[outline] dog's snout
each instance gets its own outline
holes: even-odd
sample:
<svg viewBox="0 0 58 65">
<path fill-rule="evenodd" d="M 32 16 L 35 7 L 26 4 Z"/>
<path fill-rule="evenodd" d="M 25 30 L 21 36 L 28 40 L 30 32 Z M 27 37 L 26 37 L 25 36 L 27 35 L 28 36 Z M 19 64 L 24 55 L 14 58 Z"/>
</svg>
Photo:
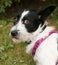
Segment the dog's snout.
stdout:
<svg viewBox="0 0 58 65">
<path fill-rule="evenodd" d="M 13 36 L 17 36 L 18 32 L 19 31 L 15 30 L 11 32 L 12 37 Z"/>
</svg>

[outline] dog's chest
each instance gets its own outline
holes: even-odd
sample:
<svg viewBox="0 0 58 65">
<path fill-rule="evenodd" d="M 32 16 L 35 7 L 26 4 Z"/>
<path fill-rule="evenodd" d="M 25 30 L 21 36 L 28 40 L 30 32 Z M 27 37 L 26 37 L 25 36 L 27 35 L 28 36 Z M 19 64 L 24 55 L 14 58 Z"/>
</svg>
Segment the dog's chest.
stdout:
<svg viewBox="0 0 58 65">
<path fill-rule="evenodd" d="M 32 50 L 32 55 L 35 55 L 37 49 L 43 42 L 46 43 L 45 40 L 48 39 L 47 41 L 47 44 L 49 42 L 50 43 L 49 39 L 51 40 L 52 43 L 53 39 L 54 39 L 55 42 L 58 43 L 58 38 L 55 38 L 55 35 L 57 37 L 56 35 L 58 35 L 58 31 L 54 31 L 54 30 L 50 32 L 49 33 L 47 36 L 45 36 L 44 38 L 43 37 L 36 41 L 34 46 Z M 52 38 L 54 36 L 54 38 Z M 51 39 L 49 37 L 51 37 Z M 52 39 L 52 40 L 51 39 Z M 57 42 L 56 41 L 57 41 Z M 49 44 L 50 45 L 50 44 Z"/>
<path fill-rule="evenodd" d="M 57 59 L 57 36 L 58 34 L 57 34 L 53 33 L 55 34 L 50 35 L 47 39 L 43 41 L 37 49 L 35 54 L 34 57 L 35 62 L 38 58 L 40 62 L 41 59 L 44 60 L 46 59 L 47 62 L 48 60 L 46 58 L 52 59 L 50 58 Z M 56 56 L 55 57 L 55 55 L 56 55 Z"/>
</svg>

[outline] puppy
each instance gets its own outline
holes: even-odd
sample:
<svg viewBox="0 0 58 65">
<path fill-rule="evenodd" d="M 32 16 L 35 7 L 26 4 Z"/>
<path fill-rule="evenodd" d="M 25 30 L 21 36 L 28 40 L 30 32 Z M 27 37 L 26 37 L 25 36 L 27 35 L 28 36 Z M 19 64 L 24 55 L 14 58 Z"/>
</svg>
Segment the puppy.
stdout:
<svg viewBox="0 0 58 65">
<path fill-rule="evenodd" d="M 18 14 L 15 18 L 14 26 L 11 28 L 11 32 L 12 40 L 17 43 L 18 42 L 24 42 L 26 41 L 31 44 L 28 44 L 27 48 L 26 46 L 26 53 L 30 54 L 29 53 L 31 52 L 34 58 L 34 60 L 36 63 L 36 65 L 56 65 L 57 63 L 58 51 L 57 47 L 58 41 L 58 31 L 56 31 L 54 27 L 48 26 L 47 25 L 47 21 L 46 20 L 49 15 L 53 12 L 56 7 L 57 6 L 52 5 L 50 6 L 49 6 L 46 8 L 40 11 L 29 10 L 25 10 L 21 13 Z"/>
</svg>

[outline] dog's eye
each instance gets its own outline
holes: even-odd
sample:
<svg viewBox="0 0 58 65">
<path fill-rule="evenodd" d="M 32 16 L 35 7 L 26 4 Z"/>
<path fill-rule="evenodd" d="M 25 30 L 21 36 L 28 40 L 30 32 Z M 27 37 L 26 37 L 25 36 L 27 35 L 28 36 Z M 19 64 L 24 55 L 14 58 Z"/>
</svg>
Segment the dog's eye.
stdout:
<svg viewBox="0 0 58 65">
<path fill-rule="evenodd" d="M 18 24 L 16 23 L 18 22 L 14 22 L 14 25 Z"/>
<path fill-rule="evenodd" d="M 14 21 L 17 21 L 17 18 L 14 18 Z"/>
<path fill-rule="evenodd" d="M 20 17 L 19 13 L 18 15 L 14 17 L 14 25 L 16 25 Z"/>
<path fill-rule="evenodd" d="M 30 22 L 29 20 L 26 20 L 22 23 L 27 24 L 31 23 Z"/>
<path fill-rule="evenodd" d="M 18 18 L 14 18 L 14 25 L 16 25 L 18 20 L 16 19 Z"/>
</svg>

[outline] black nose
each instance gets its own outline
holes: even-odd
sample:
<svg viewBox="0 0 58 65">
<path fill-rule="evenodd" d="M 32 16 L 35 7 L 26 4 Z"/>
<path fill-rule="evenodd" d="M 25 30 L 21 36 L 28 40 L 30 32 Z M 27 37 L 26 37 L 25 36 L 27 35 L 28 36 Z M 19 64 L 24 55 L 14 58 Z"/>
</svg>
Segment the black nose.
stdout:
<svg viewBox="0 0 58 65">
<path fill-rule="evenodd" d="M 19 31 L 15 30 L 11 32 L 12 37 L 13 36 L 17 36 L 18 32 Z"/>
</svg>

